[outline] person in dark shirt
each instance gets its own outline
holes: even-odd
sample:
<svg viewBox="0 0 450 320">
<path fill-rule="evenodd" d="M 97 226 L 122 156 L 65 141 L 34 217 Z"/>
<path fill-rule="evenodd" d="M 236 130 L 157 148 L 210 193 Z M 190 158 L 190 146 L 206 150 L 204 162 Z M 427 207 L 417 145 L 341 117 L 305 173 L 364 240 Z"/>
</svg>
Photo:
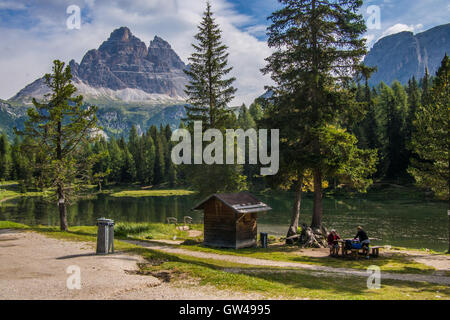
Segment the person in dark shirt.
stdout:
<svg viewBox="0 0 450 320">
<path fill-rule="evenodd" d="M 365 253 L 366 253 L 366 258 L 369 258 L 369 247 L 370 241 L 367 235 L 367 234 L 361 226 L 358 226 L 357 229 L 357 233 L 355 237 L 354 236 L 354 240 L 356 240 L 358 239 L 363 248 Z"/>
<path fill-rule="evenodd" d="M 329 249 L 330 247 L 330 255 L 337 255 L 339 251 L 339 244 L 337 240 L 341 239 L 339 235 L 340 234 L 337 234 L 336 230 L 332 229 L 329 234 L 327 238 L 328 244 Z"/>
</svg>

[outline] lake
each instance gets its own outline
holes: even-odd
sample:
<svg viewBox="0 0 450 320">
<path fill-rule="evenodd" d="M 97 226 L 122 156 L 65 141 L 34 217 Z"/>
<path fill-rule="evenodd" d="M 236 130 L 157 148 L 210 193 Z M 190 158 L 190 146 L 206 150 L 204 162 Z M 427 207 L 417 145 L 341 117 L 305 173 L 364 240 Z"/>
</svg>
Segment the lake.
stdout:
<svg viewBox="0 0 450 320">
<path fill-rule="evenodd" d="M 364 226 L 370 237 L 381 238 L 375 243 L 414 248 L 427 248 L 444 252 L 448 247 L 447 236 L 448 230 L 447 203 L 398 196 L 387 193 L 380 195 L 359 195 L 355 197 L 324 197 L 324 223 L 327 228 L 334 228 L 344 237 L 352 237 L 356 232 L 356 226 L 360 225 Z M 200 200 L 196 196 L 156 197 L 134 198 L 118 198 L 102 194 L 90 199 L 83 199 L 71 205 L 68 209 L 68 225 L 95 225 L 96 219 L 102 217 L 110 218 L 118 222 L 165 222 L 167 217 L 175 217 L 182 222 L 184 216 L 191 216 L 195 223 L 202 223 L 202 213 L 189 210 Z M 32 225 L 59 225 L 59 214 L 56 205 L 47 203 L 37 196 L 27 198 L 18 198 L 3 202 L 0 206 L 0 220 L 7 220 Z M 278 193 L 267 195 L 257 195 L 260 200 L 270 205 L 274 210 L 258 215 L 258 232 L 267 232 L 271 235 L 285 236 L 290 220 L 293 195 L 289 193 Z M 311 223 L 312 197 L 305 197 L 302 202 L 301 222 Z"/>
</svg>

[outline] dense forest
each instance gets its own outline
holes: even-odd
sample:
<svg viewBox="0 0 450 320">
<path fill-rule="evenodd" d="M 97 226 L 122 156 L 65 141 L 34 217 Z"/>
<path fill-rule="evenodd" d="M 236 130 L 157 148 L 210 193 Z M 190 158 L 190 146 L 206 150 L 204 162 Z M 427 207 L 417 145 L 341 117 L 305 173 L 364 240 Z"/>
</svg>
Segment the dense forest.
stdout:
<svg viewBox="0 0 450 320">
<path fill-rule="evenodd" d="M 355 85 L 357 100 L 365 103 L 363 120 L 346 129 L 355 134 L 358 140 L 358 146 L 364 149 L 377 149 L 379 159 L 374 179 L 381 181 L 388 181 L 406 184 L 414 182 L 414 178 L 408 171 L 413 159 L 418 157 L 412 145 L 412 136 L 416 129 L 415 123 L 422 106 L 429 104 L 432 97 L 431 89 L 434 77 L 426 75 L 422 80 L 411 79 L 405 87 L 396 81 L 390 86 L 382 83 L 372 88 L 365 84 Z M 136 183 L 147 186 L 166 184 L 171 187 L 181 186 L 190 187 L 184 167 L 174 165 L 171 160 L 171 150 L 174 144 L 170 139 L 172 135 L 172 129 L 168 126 L 152 126 L 140 136 L 134 126 L 129 133 L 128 139 L 111 137 L 107 140 L 103 137 L 92 144 L 85 146 L 85 154 L 96 154 L 100 156 L 92 167 L 91 182 L 97 184 L 119 183 L 123 184 Z M 0 178 L 4 180 L 16 180 L 21 182 L 24 190 L 45 188 L 45 179 L 39 169 L 39 158 L 27 149 L 27 145 L 19 135 L 11 143 L 4 132 L 0 139 Z M 258 123 L 264 118 L 264 110 L 271 103 L 259 97 L 250 107 L 242 105 L 237 114 L 231 113 L 232 128 L 241 128 L 245 130 L 258 127 Z M 251 189 L 265 189 L 271 183 L 258 176 L 259 168 L 255 165 L 244 165 L 241 169 L 241 173 L 246 179 L 246 186 Z M 183 122 L 180 127 L 184 127 Z"/>
</svg>

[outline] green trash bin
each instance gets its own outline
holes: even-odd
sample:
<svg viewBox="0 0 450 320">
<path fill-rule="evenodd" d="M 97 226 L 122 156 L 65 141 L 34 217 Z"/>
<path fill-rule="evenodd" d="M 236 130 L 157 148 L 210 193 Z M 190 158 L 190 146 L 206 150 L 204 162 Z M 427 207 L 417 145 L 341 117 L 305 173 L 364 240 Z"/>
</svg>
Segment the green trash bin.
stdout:
<svg viewBox="0 0 450 320">
<path fill-rule="evenodd" d="M 102 218 L 97 219 L 98 232 L 97 233 L 97 247 L 96 254 L 103 255 L 103 254 L 114 253 L 114 221 L 110 219 Z"/>
</svg>

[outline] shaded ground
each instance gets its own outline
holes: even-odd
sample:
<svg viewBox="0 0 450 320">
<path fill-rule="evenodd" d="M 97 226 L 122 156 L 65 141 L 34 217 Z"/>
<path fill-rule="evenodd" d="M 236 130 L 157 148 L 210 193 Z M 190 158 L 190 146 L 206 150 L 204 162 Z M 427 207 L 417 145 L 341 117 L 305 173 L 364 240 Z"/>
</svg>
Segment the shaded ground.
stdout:
<svg viewBox="0 0 450 320">
<path fill-rule="evenodd" d="M 0 299 L 165 299 L 199 299 L 203 300 L 222 299 L 261 299 L 258 295 L 237 293 L 224 290 L 218 290 L 211 286 L 202 286 L 200 291 L 195 281 L 170 283 L 163 282 L 155 277 L 136 274 L 137 269 L 137 263 L 142 262 L 142 257 L 119 253 L 103 256 L 95 255 L 93 245 L 88 243 L 72 242 L 49 238 L 34 232 L 26 232 L 7 230 L 0 230 Z M 67 267 L 77 265 L 81 272 L 81 290 L 68 290 L 66 283 L 70 274 L 66 273 Z"/>
<path fill-rule="evenodd" d="M 411 250 L 402 250 L 401 253 L 406 255 L 411 256 L 414 261 L 430 266 L 443 273 L 450 272 L 450 255 L 446 254 L 432 254 L 419 251 Z M 328 249 L 311 248 L 299 248 L 296 254 L 298 255 L 312 257 L 316 258 L 321 257 L 326 257 L 330 254 Z M 384 248 L 382 252 L 384 256 L 389 256 L 400 253 L 396 250 L 390 249 Z M 284 246 L 284 243 L 276 245 Z"/>
</svg>

